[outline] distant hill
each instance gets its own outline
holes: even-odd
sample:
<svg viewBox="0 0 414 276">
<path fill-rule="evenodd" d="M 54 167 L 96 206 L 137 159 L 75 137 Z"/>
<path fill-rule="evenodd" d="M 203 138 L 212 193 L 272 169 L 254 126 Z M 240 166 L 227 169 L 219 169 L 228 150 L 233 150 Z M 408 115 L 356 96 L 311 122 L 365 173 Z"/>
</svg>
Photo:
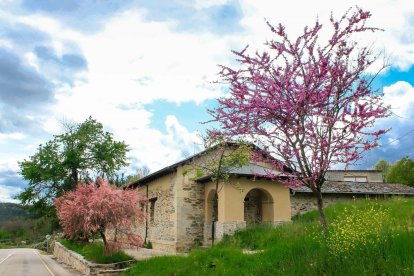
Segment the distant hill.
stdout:
<svg viewBox="0 0 414 276">
<path fill-rule="evenodd" d="M 27 210 L 27 208 L 21 205 L 13 203 L 0 203 L 0 226 L 4 224 L 6 222 L 16 218 L 23 218 L 23 219 L 31 217 L 30 213 Z"/>
</svg>

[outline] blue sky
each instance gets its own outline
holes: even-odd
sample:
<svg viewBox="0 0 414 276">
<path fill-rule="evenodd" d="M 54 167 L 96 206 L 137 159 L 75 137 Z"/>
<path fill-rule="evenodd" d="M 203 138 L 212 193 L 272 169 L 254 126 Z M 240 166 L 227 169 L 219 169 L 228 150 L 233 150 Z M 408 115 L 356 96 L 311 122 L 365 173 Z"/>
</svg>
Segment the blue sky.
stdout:
<svg viewBox="0 0 414 276">
<path fill-rule="evenodd" d="M 130 167 L 124 169 L 127 174 L 144 164 L 154 171 L 197 151 L 199 142 L 197 133 L 205 130 L 206 126 L 199 123 L 210 119 L 205 109 L 213 107 L 218 96 L 224 95 L 226 88 L 213 82 L 217 80 L 218 64 L 235 64 L 230 49 L 240 50 L 249 43 L 252 50 L 261 49 L 265 41 L 272 36 L 264 21 L 264 17 L 274 23 L 284 22 L 289 33 L 295 35 L 318 16 L 322 23 L 327 21 L 331 11 L 339 15 L 360 1 L 343 1 L 339 4 L 326 5 L 326 1 L 289 1 L 285 2 L 252 0 L 189 0 L 149 1 L 143 0 L 109 1 L 0 0 L 0 201 L 9 201 L 27 185 L 18 174 L 18 163 L 36 152 L 36 147 L 62 131 L 60 123 L 64 120 L 81 122 L 91 115 L 99 121 L 120 140 L 130 144 Z M 370 168 L 381 157 L 393 162 L 404 156 L 414 157 L 414 132 L 409 133 L 414 127 L 414 66 L 414 7 L 406 1 L 370 0 L 359 6 L 373 12 L 372 24 L 386 31 L 361 37 L 361 43 L 373 43 L 376 50 L 384 52 L 390 67 L 377 78 L 375 86 L 383 92 L 395 115 L 380 122 L 379 126 L 394 128 L 382 139 L 382 146 L 371 152 L 360 164 L 360 168 Z"/>
</svg>

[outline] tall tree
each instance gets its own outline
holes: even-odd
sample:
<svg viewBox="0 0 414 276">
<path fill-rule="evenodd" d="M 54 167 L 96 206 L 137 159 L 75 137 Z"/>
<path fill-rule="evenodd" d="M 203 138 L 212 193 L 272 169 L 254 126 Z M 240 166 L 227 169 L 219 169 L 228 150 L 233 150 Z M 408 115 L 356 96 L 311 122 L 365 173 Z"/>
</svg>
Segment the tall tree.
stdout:
<svg viewBox="0 0 414 276">
<path fill-rule="evenodd" d="M 112 134 L 103 130 L 103 125 L 90 117 L 82 123 L 78 124 L 65 124 L 66 132 L 62 134 L 54 136 L 54 138 L 43 145 L 40 145 L 37 152 L 27 160 L 19 163 L 20 169 L 20 173 L 29 183 L 28 187 L 17 197 L 23 202 L 21 203 L 33 205 L 38 212 L 44 212 L 48 211 L 53 212 L 53 199 L 61 195 L 66 191 L 73 190 L 79 181 L 89 181 L 98 176 L 107 177 L 113 177 L 119 169 L 127 164 L 126 155 L 128 151 L 127 145 L 123 142 L 115 141 Z"/>
<path fill-rule="evenodd" d="M 385 182 L 387 179 L 388 174 L 391 167 L 391 164 L 387 161 L 383 159 L 382 159 L 378 161 L 374 167 L 375 170 L 379 170 L 383 172 L 382 173 L 383 181 Z"/>
<path fill-rule="evenodd" d="M 408 157 L 405 157 L 393 164 L 389 170 L 387 177 L 387 182 L 405 184 L 414 187 L 414 160 L 413 160 Z"/>
<path fill-rule="evenodd" d="M 132 233 L 131 227 L 145 219 L 145 213 L 141 210 L 140 204 L 146 204 L 146 198 L 140 194 L 137 189 L 122 189 L 109 185 L 108 181 L 99 178 L 96 185 L 92 182 L 88 184 L 83 183 L 78 185 L 75 191 L 68 192 L 54 200 L 59 220 L 66 235 L 74 239 L 79 238 L 86 240 L 96 234 L 100 235 L 103 241 L 106 253 L 113 253 L 114 250 L 119 249 L 119 245 L 116 239 L 108 239 L 107 230 L 111 229 L 116 230 L 115 233 L 120 233 L 124 234 L 132 245 L 141 246 L 143 241 L 139 235 Z"/>
<path fill-rule="evenodd" d="M 274 34 L 275 38 L 265 44 L 270 50 L 252 55 L 247 54 L 247 47 L 241 51 L 233 51 L 239 63 L 238 70 L 222 65 L 220 75 L 223 82 L 230 85 L 229 95 L 219 99 L 219 106 L 210 111 L 215 121 L 221 123 L 221 134 L 229 137 L 250 135 L 269 155 L 283 160 L 275 163 L 283 171 L 285 165 L 291 169 L 289 179 L 283 182 L 288 185 L 303 185 L 309 188 L 316 198 L 323 234 L 328 236 L 328 226 L 323 210 L 323 203 L 321 189 L 325 181 L 325 173 L 332 166 L 338 164 L 351 164 L 362 158 L 362 153 L 377 146 L 379 137 L 387 130 L 369 130 L 377 119 L 389 116 L 388 107 L 383 104 L 381 94 L 370 88 L 371 79 L 364 73 L 378 58 L 369 47 L 359 47 L 357 42 L 352 39 L 353 35 L 369 32 L 374 32 L 379 29 L 367 26 L 366 22 L 372 15 L 368 12 L 358 8 L 349 10 L 338 20 L 331 15 L 330 21 L 332 29 L 326 42 L 320 38 L 323 27 L 318 21 L 312 26 L 306 26 L 302 34 L 293 40 L 289 38 L 283 25 L 273 26 L 268 22 L 270 29 Z"/>
</svg>

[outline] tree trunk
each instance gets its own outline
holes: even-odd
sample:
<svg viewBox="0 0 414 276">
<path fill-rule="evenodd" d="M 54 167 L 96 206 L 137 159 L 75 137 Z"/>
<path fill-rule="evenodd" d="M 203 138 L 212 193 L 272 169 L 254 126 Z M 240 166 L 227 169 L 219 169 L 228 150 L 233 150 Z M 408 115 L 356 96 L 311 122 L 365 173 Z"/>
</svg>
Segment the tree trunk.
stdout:
<svg viewBox="0 0 414 276">
<path fill-rule="evenodd" d="M 104 248 L 107 248 L 107 240 L 105 235 L 103 231 L 102 231 L 98 233 L 100 233 L 100 234 L 104 244 Z"/>
<path fill-rule="evenodd" d="M 78 183 L 78 172 L 76 168 L 72 168 L 71 171 L 71 173 L 72 179 L 74 183 L 73 182 L 73 186 L 72 188 L 76 187 L 76 186 Z"/>
<path fill-rule="evenodd" d="M 323 200 L 321 191 L 317 191 L 314 191 L 314 193 L 317 199 L 317 207 L 318 207 L 320 223 L 322 230 L 323 235 L 325 239 L 328 237 L 328 228 L 327 221 L 325 216 L 323 206 Z"/>
</svg>

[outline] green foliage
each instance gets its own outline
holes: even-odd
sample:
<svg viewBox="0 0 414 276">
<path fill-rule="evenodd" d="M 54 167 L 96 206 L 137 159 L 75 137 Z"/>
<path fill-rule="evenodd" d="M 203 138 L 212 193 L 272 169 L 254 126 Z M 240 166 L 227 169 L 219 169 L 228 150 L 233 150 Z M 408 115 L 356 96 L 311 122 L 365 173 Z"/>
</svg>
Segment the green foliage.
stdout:
<svg viewBox="0 0 414 276">
<path fill-rule="evenodd" d="M 315 211 L 296 217 L 293 223 L 274 228 L 264 225 L 257 225 L 242 231 L 238 231 L 235 235 L 225 237 L 218 245 L 206 250 L 195 250 L 189 253 L 188 257 L 161 257 L 148 260 L 137 263 L 126 275 L 374 275 L 414 275 L 414 265 L 412 261 L 414 257 L 414 236 L 411 230 L 414 225 L 414 199 L 400 198 L 375 202 L 371 200 L 356 201 L 351 204 L 339 204 L 326 208 L 326 214 L 329 220 L 340 224 L 331 227 L 331 235 L 346 228 L 346 222 L 340 223 L 340 218 L 352 220 L 350 226 L 363 227 L 361 222 L 356 222 L 363 217 L 367 220 L 367 229 L 373 229 L 375 235 L 381 234 L 381 239 L 358 247 L 351 251 L 331 254 L 331 250 L 321 237 L 318 213 Z M 376 227 L 375 222 L 383 219 L 387 220 L 393 218 L 389 222 L 393 227 Z M 250 249 L 259 250 L 254 254 L 243 254 L 242 249 Z M 345 238 L 352 238 L 350 232 Z M 368 230 L 361 228 L 363 232 Z M 368 233 L 365 237 L 370 238 Z"/>
<path fill-rule="evenodd" d="M 9 232 L 3 229 L 0 229 L 0 240 L 7 240 L 11 238 L 12 236 L 13 235 Z"/>
<path fill-rule="evenodd" d="M 103 130 L 103 125 L 90 117 L 86 121 L 80 124 L 66 124 L 66 132 L 60 135 L 56 135 L 53 139 L 38 147 L 37 152 L 27 160 L 19 163 L 20 168 L 20 172 L 24 179 L 29 180 L 29 186 L 22 193 L 17 196 L 23 204 L 30 204 L 39 216 L 45 215 L 54 216 L 53 199 L 61 195 L 66 191 L 73 190 L 79 181 L 90 181 L 94 176 L 110 177 L 114 176 L 119 169 L 127 164 L 126 160 L 127 146 L 124 142 L 114 141 L 112 134 Z"/>
<path fill-rule="evenodd" d="M 143 247 L 148 249 L 152 249 L 153 247 L 151 241 L 146 241 L 148 242 L 144 243 Z"/>
<path fill-rule="evenodd" d="M 83 256 L 88 260 L 97 263 L 106 264 L 110 263 L 114 263 L 126 261 L 133 260 L 133 258 L 121 251 L 115 253 L 111 255 L 106 255 L 104 252 L 102 243 L 95 242 L 93 243 L 87 243 L 78 241 L 64 240 L 59 241 L 67 248 L 78 253 Z"/>
<path fill-rule="evenodd" d="M 377 203 L 367 206 L 368 208 L 358 208 L 354 205 L 349 208 L 346 208 L 333 219 L 330 225 L 330 230 L 331 234 L 328 236 L 327 243 L 328 248 L 331 253 L 338 256 L 339 255 L 352 254 L 353 251 L 367 247 L 374 247 L 384 241 L 384 237 L 388 237 L 390 235 L 382 235 L 387 232 L 390 233 L 393 220 L 388 209 L 387 209 Z"/>
<path fill-rule="evenodd" d="M 414 160 L 411 159 L 407 157 L 403 158 L 392 165 L 387 176 L 387 182 L 405 184 L 410 186 L 414 186 Z"/>
<path fill-rule="evenodd" d="M 387 161 L 383 159 L 382 159 L 378 161 L 374 167 L 375 170 L 378 170 L 382 171 L 383 180 L 386 181 L 389 171 L 391 167 L 391 164 Z"/>
<path fill-rule="evenodd" d="M 23 218 L 23 219 L 32 217 L 32 215 L 27 209 L 27 207 L 18 204 L 12 203 L 0 203 L 0 227 L 5 223 L 16 218 Z"/>
</svg>

